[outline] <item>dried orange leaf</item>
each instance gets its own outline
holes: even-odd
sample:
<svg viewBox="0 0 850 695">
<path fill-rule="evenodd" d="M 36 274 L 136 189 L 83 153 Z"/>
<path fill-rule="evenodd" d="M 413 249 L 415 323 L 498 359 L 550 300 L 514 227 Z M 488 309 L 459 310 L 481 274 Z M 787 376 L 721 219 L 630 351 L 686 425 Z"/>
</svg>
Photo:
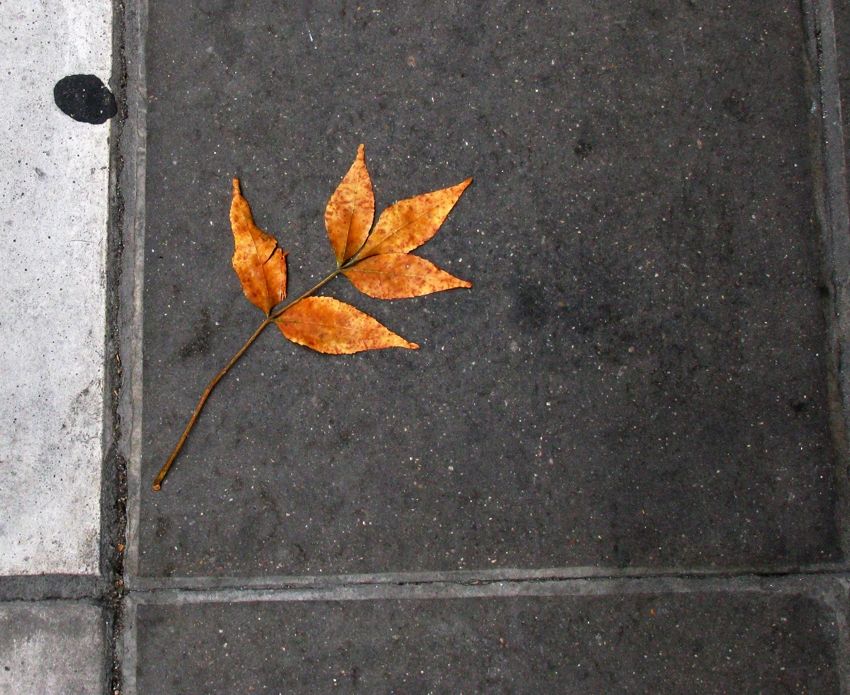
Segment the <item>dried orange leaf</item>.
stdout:
<svg viewBox="0 0 850 695">
<path fill-rule="evenodd" d="M 242 285 L 243 291 L 248 300 L 267 314 L 277 304 L 285 298 L 287 281 L 286 255 L 278 245 L 276 239 L 264 232 L 255 225 L 249 204 L 241 193 L 239 180 L 234 177 L 230 218 L 234 240 L 234 253 L 232 259 L 232 265 Z"/>
<path fill-rule="evenodd" d="M 362 351 L 394 347 L 417 349 L 418 345 L 407 341 L 388 329 L 376 320 L 352 306 L 330 297 L 308 297 L 294 304 L 275 320 L 285 337 L 294 342 L 322 353 L 335 354 L 350 354 Z"/>
<path fill-rule="evenodd" d="M 463 192 L 471 182 L 471 178 L 454 186 L 424 194 L 397 202 L 382 212 L 374 229 L 363 248 L 357 255 L 358 259 L 383 253 L 405 253 L 418 247 L 433 237 Z"/>
<path fill-rule="evenodd" d="M 324 216 L 327 233 L 338 263 L 341 264 L 356 253 L 360 249 L 367 237 L 373 221 L 375 205 L 372 183 L 365 164 L 364 145 L 360 144 L 355 160 L 328 202 Z"/>
<path fill-rule="evenodd" d="M 370 296 L 381 299 L 395 299 L 415 297 L 450 289 L 472 287 L 471 283 L 455 277 L 428 261 L 415 255 L 400 253 L 389 253 L 369 257 L 344 270 L 343 274 L 362 292 Z"/>
</svg>

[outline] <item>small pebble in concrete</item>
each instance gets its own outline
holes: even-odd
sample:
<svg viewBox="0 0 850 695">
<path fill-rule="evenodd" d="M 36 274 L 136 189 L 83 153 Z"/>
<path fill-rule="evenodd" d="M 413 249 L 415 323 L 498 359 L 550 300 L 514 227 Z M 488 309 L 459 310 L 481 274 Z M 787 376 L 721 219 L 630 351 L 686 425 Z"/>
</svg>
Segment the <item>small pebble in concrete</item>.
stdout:
<svg viewBox="0 0 850 695">
<path fill-rule="evenodd" d="M 114 116 L 117 112 L 117 105 L 114 97 L 108 88 L 97 76 L 88 74 L 78 74 L 64 77 L 58 81 L 54 87 L 54 100 L 57 106 L 66 114 L 77 121 L 94 124 L 101 124 Z"/>
</svg>

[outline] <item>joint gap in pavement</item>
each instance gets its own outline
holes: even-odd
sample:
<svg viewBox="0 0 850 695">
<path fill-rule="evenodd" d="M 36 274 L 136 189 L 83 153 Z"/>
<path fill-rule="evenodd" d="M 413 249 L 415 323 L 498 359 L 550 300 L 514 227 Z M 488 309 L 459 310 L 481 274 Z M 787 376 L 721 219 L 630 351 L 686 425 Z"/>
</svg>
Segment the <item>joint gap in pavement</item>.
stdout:
<svg viewBox="0 0 850 695">
<path fill-rule="evenodd" d="M 387 579 L 382 582 L 273 586 L 153 586 L 131 589 L 128 593 L 134 601 L 143 603 L 238 602 L 272 600 L 347 600 L 389 598 L 452 598 L 527 595 L 609 595 L 639 593 L 743 592 L 814 594 L 818 597 L 842 582 L 850 581 L 850 575 L 846 572 L 786 574 L 665 575 L 573 577 L 549 576 L 517 578 L 490 578 L 484 579 L 436 578 L 415 580 Z"/>
<path fill-rule="evenodd" d="M 531 569 L 467 570 L 439 572 L 393 572 L 370 574 L 348 574 L 297 576 L 235 577 L 126 577 L 128 591 L 182 590 L 273 589 L 325 588 L 339 586 L 398 584 L 408 585 L 437 583 L 474 584 L 507 582 L 576 580 L 580 579 L 599 580 L 670 578 L 732 578 L 746 576 L 769 578 L 816 576 L 840 576 L 850 570 L 845 562 L 801 567 L 792 566 L 775 568 L 753 567 L 742 567 L 712 570 L 686 569 L 631 568 L 620 570 L 610 568 L 570 567 Z"/>
</svg>

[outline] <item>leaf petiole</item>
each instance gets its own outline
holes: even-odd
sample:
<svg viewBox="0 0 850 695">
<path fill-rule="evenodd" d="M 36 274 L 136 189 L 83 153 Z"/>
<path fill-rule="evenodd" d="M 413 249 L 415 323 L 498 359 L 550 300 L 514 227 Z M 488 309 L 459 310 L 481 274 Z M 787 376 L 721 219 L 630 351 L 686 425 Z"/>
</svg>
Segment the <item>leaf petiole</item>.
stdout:
<svg viewBox="0 0 850 695">
<path fill-rule="evenodd" d="M 162 483 L 175 461 L 213 390 L 220 381 L 245 353 L 265 329 L 285 312 L 326 285 L 342 272 L 346 264 L 336 269 L 311 288 L 286 305 L 276 312 L 272 311 L 268 315 L 253 333 L 220 371 L 213 377 L 204 390 L 194 410 L 177 443 L 166 461 L 157 474 L 151 487 L 155 492 L 161 489 Z"/>
<path fill-rule="evenodd" d="M 276 312 L 271 311 L 268 319 L 272 321 L 279 317 L 286 311 L 301 301 L 319 290 L 340 274 L 346 266 L 346 264 L 336 269 L 310 289 L 305 292 Z"/>
</svg>

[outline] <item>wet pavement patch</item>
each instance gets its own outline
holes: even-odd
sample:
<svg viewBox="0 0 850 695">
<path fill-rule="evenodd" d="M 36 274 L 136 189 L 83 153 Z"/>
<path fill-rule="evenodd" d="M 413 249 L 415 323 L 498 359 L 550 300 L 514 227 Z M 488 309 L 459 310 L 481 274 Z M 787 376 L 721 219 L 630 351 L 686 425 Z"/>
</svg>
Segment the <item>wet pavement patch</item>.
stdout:
<svg viewBox="0 0 850 695">
<path fill-rule="evenodd" d="M 54 100 L 56 104 L 65 114 L 78 121 L 93 124 L 102 124 L 117 114 L 117 106 L 114 96 L 96 75 L 79 74 L 64 77 L 57 82 L 54 87 Z"/>
</svg>

